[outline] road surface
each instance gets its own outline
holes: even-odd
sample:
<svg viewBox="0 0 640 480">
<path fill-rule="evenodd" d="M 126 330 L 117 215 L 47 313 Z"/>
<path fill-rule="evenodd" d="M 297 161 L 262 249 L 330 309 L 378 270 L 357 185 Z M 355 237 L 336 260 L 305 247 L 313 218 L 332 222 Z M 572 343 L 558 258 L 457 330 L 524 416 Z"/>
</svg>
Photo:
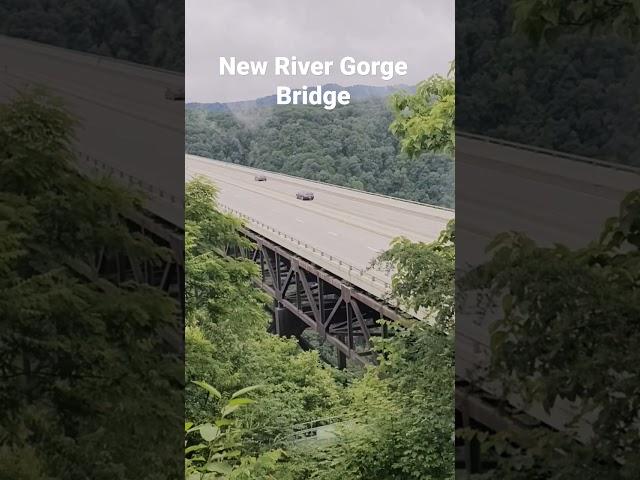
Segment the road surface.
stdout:
<svg viewBox="0 0 640 480">
<path fill-rule="evenodd" d="M 388 292 L 389 272 L 370 268 L 371 261 L 388 248 L 394 238 L 403 236 L 415 241 L 429 242 L 435 240 L 454 214 L 454 211 L 362 192 L 190 155 L 185 155 L 187 181 L 197 175 L 203 175 L 213 180 L 219 189 L 219 201 L 221 205 L 249 217 L 248 222 L 252 229 L 267 236 L 283 246 L 299 252 L 309 260 L 381 298 Z M 312 191 L 316 198 L 311 201 L 296 200 L 296 193 L 300 191 Z M 258 174 L 266 174 L 267 182 L 256 182 L 253 177 Z"/>
<path fill-rule="evenodd" d="M 184 75 L 37 43 L 0 36 L 0 101 L 4 102 L 15 95 L 15 89 L 31 85 L 45 86 L 54 94 L 61 97 L 80 121 L 76 133 L 78 150 L 82 153 L 82 162 L 97 165 L 106 173 L 113 167 L 116 178 L 122 178 L 128 182 L 130 175 L 136 183 L 142 180 L 145 192 L 153 186 L 153 194 L 163 193 L 162 198 L 157 196 L 152 210 L 182 227 L 183 190 L 181 182 L 175 181 L 183 174 L 184 102 L 165 100 L 165 89 L 183 87 Z"/>
</svg>

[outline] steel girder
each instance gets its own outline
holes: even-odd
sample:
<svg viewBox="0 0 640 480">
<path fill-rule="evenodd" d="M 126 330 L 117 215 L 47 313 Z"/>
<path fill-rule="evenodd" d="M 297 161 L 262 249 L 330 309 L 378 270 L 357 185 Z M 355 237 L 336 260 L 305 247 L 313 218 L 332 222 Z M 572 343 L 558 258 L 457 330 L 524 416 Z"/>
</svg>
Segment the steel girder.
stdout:
<svg viewBox="0 0 640 480">
<path fill-rule="evenodd" d="M 259 265 L 261 274 L 260 285 L 262 289 L 275 299 L 277 307 L 286 309 L 302 327 L 313 329 L 324 340 L 335 346 L 339 353 L 345 357 L 363 363 L 371 362 L 371 337 L 388 335 L 386 325 L 380 324 L 379 320 L 396 321 L 401 317 L 395 310 L 382 301 L 351 285 L 337 276 L 311 263 L 260 235 L 248 229 L 243 229 L 242 233 L 255 245 L 253 249 L 235 249 L 229 254 L 251 259 Z"/>
<path fill-rule="evenodd" d="M 103 247 L 96 251 L 93 267 L 97 275 L 116 284 L 132 280 L 137 283 L 146 284 L 156 287 L 166 292 L 180 304 L 184 313 L 184 251 L 183 234 L 169 225 L 165 225 L 158 219 L 140 214 L 125 219 L 131 232 L 139 233 L 152 240 L 155 246 L 166 248 L 167 255 L 163 258 L 157 258 L 155 262 L 143 261 L 139 260 L 133 252 L 109 252 Z"/>
</svg>

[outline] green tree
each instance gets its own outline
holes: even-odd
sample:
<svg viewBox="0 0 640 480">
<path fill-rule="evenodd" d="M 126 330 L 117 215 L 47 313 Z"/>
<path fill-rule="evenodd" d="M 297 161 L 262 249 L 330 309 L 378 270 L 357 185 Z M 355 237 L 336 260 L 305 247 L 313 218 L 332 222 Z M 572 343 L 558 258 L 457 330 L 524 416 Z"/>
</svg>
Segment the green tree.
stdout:
<svg viewBox="0 0 640 480">
<path fill-rule="evenodd" d="M 94 259 L 97 251 L 103 247 L 108 255 L 133 253 L 140 261 L 156 262 L 169 253 L 128 229 L 126 217 L 140 213 L 139 200 L 109 182 L 89 180 L 77 173 L 72 145 L 74 120 L 59 101 L 42 91 L 21 92 L 12 102 L 0 106 L 0 317 L 0 405 L 0 464 L 7 465 L 9 455 L 32 460 L 16 462 L 9 470 L 15 479 L 39 477 L 72 479 L 95 478 L 155 478 L 181 471 L 172 463 L 171 446 L 166 443 L 176 425 L 175 411 L 181 400 L 178 355 L 169 352 L 161 334 L 177 331 L 175 302 L 159 290 L 133 282 L 115 284 L 97 275 Z M 140 445 L 166 445 L 167 451 L 144 449 Z M 163 473 L 149 471 L 149 465 L 156 465 Z"/>
<path fill-rule="evenodd" d="M 322 363 L 317 352 L 303 352 L 295 340 L 278 337 L 267 332 L 271 319 L 266 307 L 270 299 L 254 285 L 259 273 L 254 262 L 225 256 L 231 246 L 252 247 L 240 234 L 241 223 L 236 219 L 217 210 L 216 191 L 212 183 L 201 177 L 187 183 L 185 205 L 186 233 L 187 321 L 186 334 L 186 375 L 188 381 L 204 381 L 217 387 L 225 399 L 246 385 L 263 384 L 260 397 L 250 408 L 238 413 L 239 426 L 246 427 L 247 433 L 242 449 L 246 454 L 263 453 L 269 449 L 275 438 L 294 424 L 326 416 L 342 402 L 341 391 L 334 369 Z M 211 413 L 202 407 L 202 392 L 187 388 L 186 416 L 196 423 L 211 421 Z"/>
<path fill-rule="evenodd" d="M 560 33 L 569 31 L 578 33 L 597 34 L 613 33 L 630 39 L 637 40 L 640 33 L 640 4 L 635 0 L 592 0 L 588 1 L 578 0 L 563 1 L 559 0 L 513 0 L 514 18 L 513 29 L 522 32 L 535 41 L 554 39 Z"/>
<path fill-rule="evenodd" d="M 454 322 L 455 300 L 455 241 L 454 222 L 450 221 L 437 240 L 429 243 L 419 242 L 415 243 L 401 237 L 394 240 L 390 248 L 379 257 L 378 261 L 391 264 L 395 270 L 392 280 L 392 294 L 406 307 L 422 313 L 429 319 L 434 321 L 445 331 L 451 331 Z"/>
<path fill-rule="evenodd" d="M 634 367 L 639 360 L 640 335 L 634 321 L 640 313 L 640 282 L 640 191 L 634 191 L 622 202 L 619 216 L 607 221 L 600 239 L 583 248 L 572 250 L 563 246 L 541 247 L 522 234 L 502 234 L 495 239 L 491 247 L 492 259 L 474 271 L 465 282 L 467 287 L 487 292 L 490 304 L 501 305 L 502 315 L 491 326 L 491 359 L 490 378 L 501 382 L 505 394 L 517 393 L 528 406 L 538 403 L 548 412 L 560 399 L 577 405 L 574 418 L 567 418 L 567 429 L 560 433 L 542 429 L 526 438 L 512 431 L 487 440 L 487 449 L 509 448 L 511 456 L 502 458 L 493 474 L 505 478 L 543 478 L 552 472 L 560 478 L 636 478 L 640 473 L 637 404 L 640 392 Z M 587 424 L 593 432 L 584 437 L 584 429 Z"/>
<path fill-rule="evenodd" d="M 455 151 L 455 64 L 452 63 L 447 76 L 435 75 L 418 84 L 415 95 L 396 94 L 391 97 L 391 104 L 395 117 L 390 126 L 391 132 L 400 139 L 402 150 L 412 157 L 416 156 L 424 152 L 441 153 L 453 155 Z"/>
</svg>

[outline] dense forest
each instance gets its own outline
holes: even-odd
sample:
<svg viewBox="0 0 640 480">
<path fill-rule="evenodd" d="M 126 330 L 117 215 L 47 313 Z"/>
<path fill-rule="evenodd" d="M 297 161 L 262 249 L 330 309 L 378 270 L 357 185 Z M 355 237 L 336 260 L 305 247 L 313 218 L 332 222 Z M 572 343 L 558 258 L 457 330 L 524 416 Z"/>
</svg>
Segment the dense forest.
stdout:
<svg viewBox="0 0 640 480">
<path fill-rule="evenodd" d="M 181 385 L 182 359 L 174 345 L 168 348 L 166 339 L 179 336 L 175 301 L 159 289 L 133 281 L 123 282 L 97 277 L 99 268 L 94 261 L 96 249 L 101 248 L 107 258 L 135 251 L 140 261 L 155 263 L 169 252 L 131 231 L 126 219 L 140 214 L 140 199 L 105 179 L 90 179 L 77 174 L 73 142 L 75 119 L 59 100 L 39 91 L 25 91 L 0 106 L 0 277 L 0 478 L 22 480 L 108 478 L 114 480 L 176 478 L 182 466 L 175 454 L 181 435 L 182 419 L 174 414 L 184 405 Z"/>
<path fill-rule="evenodd" d="M 424 153 L 417 159 L 411 160 L 400 150 L 398 141 L 388 130 L 393 117 L 386 99 L 373 98 L 329 111 L 313 107 L 269 107 L 239 110 L 233 113 L 206 110 L 202 108 L 189 108 L 186 112 L 186 151 L 189 153 L 334 184 L 452 208 L 454 202 L 454 166 L 449 155 Z"/>
<path fill-rule="evenodd" d="M 83 51 L 181 72 L 184 71 L 184 2 L 173 0 L 22 0 L 18 2 L 1 2 L 0 7 L 0 34 L 22 38 L 70 49 Z"/>
<path fill-rule="evenodd" d="M 569 30 L 556 31 L 551 42 L 533 43 L 525 36 L 513 31 L 514 16 L 510 0 L 482 1 L 463 3 L 456 11 L 456 59 L 457 63 L 456 94 L 457 107 L 456 124 L 460 130 L 630 165 L 640 165 L 640 95 L 637 87 L 640 77 L 640 46 L 621 35 L 606 34 L 594 36 Z M 564 2 L 546 2 L 558 6 Z"/>
</svg>

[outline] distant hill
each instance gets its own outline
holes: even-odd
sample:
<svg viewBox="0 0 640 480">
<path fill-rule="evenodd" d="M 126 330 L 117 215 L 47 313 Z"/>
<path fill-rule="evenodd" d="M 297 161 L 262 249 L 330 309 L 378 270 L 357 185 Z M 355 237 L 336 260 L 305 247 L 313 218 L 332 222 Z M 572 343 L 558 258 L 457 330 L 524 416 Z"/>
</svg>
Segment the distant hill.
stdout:
<svg viewBox="0 0 640 480">
<path fill-rule="evenodd" d="M 403 90 L 412 93 L 415 91 L 415 86 L 404 85 L 380 86 L 356 85 L 345 87 L 335 84 L 327 84 L 322 86 L 323 91 L 336 91 L 347 90 L 350 94 L 352 101 L 361 101 L 376 98 L 386 97 L 396 92 Z M 218 102 L 212 103 L 204 103 L 194 102 L 186 103 L 186 108 L 204 110 L 214 112 L 234 112 L 253 109 L 263 107 L 268 107 L 276 105 L 276 95 L 262 97 L 252 100 L 223 103 Z"/>
<path fill-rule="evenodd" d="M 313 106 L 285 106 L 256 108 L 254 101 L 251 109 L 230 111 L 213 111 L 202 108 L 190 108 L 185 111 L 185 151 L 192 154 L 275 172 L 280 172 L 326 183 L 448 207 L 454 206 L 454 163 L 450 157 L 425 153 L 417 159 L 410 159 L 401 151 L 397 140 L 388 130 L 394 117 L 384 95 L 352 102 L 331 111 Z"/>
</svg>

